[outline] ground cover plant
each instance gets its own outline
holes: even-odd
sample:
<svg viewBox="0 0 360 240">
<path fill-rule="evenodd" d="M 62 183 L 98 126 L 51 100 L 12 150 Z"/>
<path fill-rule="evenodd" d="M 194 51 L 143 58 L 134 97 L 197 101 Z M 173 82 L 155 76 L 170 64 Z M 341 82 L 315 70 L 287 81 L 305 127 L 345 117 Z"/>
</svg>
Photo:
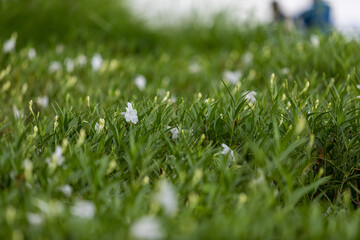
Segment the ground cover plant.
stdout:
<svg viewBox="0 0 360 240">
<path fill-rule="evenodd" d="M 55 10 L 44 1 L 31 1 L 33 8 L 23 7 L 20 12 L 16 1 L 3 1 L 1 11 L 1 25 L 20 15 L 25 20 L 38 7 L 60 13 L 51 18 L 68 27 L 67 32 L 54 28 L 49 36 L 38 38 L 49 16 L 42 13 L 33 17 L 38 23 L 31 32 L 28 27 L 15 24 L 1 29 L 0 82 L 0 239 L 179 239 L 359 239 L 359 122 L 360 92 L 358 42 L 335 32 L 325 36 L 318 33 L 304 33 L 275 26 L 241 27 L 219 19 L 211 26 L 186 23 L 180 26 L 149 29 L 141 21 L 133 19 L 123 8 L 108 0 L 100 15 L 97 3 L 89 1 L 79 18 L 75 18 L 73 27 L 62 16 L 76 10 L 77 5 L 68 4 L 69 9 Z M 118 18 L 105 18 L 108 11 L 115 15 L 116 11 L 126 12 Z M 129 25 L 116 25 L 121 19 Z M 75 27 L 83 28 L 79 34 Z"/>
</svg>

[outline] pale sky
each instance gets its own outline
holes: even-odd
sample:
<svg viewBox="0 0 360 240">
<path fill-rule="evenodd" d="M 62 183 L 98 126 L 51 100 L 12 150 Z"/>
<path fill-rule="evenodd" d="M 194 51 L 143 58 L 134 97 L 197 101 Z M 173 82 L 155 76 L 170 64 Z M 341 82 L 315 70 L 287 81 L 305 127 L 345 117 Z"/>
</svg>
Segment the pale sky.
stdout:
<svg viewBox="0 0 360 240">
<path fill-rule="evenodd" d="M 156 19 L 165 19 L 166 23 L 173 22 L 177 22 L 183 18 L 192 11 L 196 10 L 205 20 L 212 13 L 226 9 L 230 16 L 240 21 L 246 19 L 250 16 L 253 15 L 257 21 L 268 21 L 271 17 L 270 4 L 272 0 L 130 0 L 130 6 L 140 15 L 149 21 L 158 23 Z M 341 29 L 347 29 L 355 27 L 360 28 L 360 0 L 328 0 L 327 2 L 331 5 L 333 12 L 333 19 L 336 26 Z M 312 0 L 278 0 L 286 14 L 291 16 L 295 16 L 305 9 L 311 4 Z"/>
</svg>

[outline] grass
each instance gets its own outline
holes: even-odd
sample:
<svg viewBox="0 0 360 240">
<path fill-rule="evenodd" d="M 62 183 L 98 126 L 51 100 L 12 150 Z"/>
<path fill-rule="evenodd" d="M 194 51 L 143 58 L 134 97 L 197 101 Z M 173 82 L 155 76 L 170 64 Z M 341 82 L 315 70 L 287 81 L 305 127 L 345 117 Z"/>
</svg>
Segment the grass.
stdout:
<svg viewBox="0 0 360 240">
<path fill-rule="evenodd" d="M 89 0 L 87 7 L 71 26 L 61 15 L 70 13 L 69 9 L 61 10 L 51 19 L 67 27 L 65 32 L 55 29 L 50 35 L 37 42 L 41 27 L 47 20 L 44 13 L 29 18 L 38 23 L 31 34 L 27 25 L 15 24 L 1 30 L 0 41 L 1 47 L 14 31 L 18 33 L 16 49 L 10 53 L 0 53 L 0 64 L 0 239 L 89 239 L 140 238 L 139 221 L 151 215 L 146 234 L 154 238 L 183 239 L 359 239 L 359 223 L 359 107 L 358 42 L 347 38 L 336 32 L 326 36 L 316 33 L 300 33 L 294 30 L 288 31 L 279 26 L 237 27 L 220 19 L 211 27 L 192 24 L 153 30 L 134 20 L 139 28 L 133 25 L 116 27 L 119 19 L 108 18 L 106 31 L 85 18 L 99 6 Z M 17 2 L 3 1 L 1 19 L 13 19 Z M 123 113 L 129 101 L 137 111 L 138 123 L 126 122 Z M 227 70 L 241 70 L 242 75 L 234 85 L 223 73 Z M 100 53 L 104 61 L 98 72 L 92 69 L 91 60 L 95 53 Z M 133 81 L 140 74 L 146 77 L 146 87 L 141 91 Z M 49 67 L 53 61 L 59 61 L 61 69 L 51 72 Z M 113 7 L 109 7 L 101 12 L 114 14 L 122 9 Z M 37 53 L 34 59 L 28 58 L 28 50 L 34 47 Z M 53 8 L 41 1 L 29 1 L 36 6 Z M 76 59 L 83 54 L 88 62 L 82 66 Z M 97 131 L 95 125 L 105 119 L 104 129 Z M 20 12 L 24 20 L 30 10 L 24 7 Z M 48 96 L 49 104 L 42 104 L 38 97 Z M 74 70 L 65 68 L 70 59 L 74 61 Z M 133 22 L 131 15 L 123 15 L 123 21 Z M 251 100 L 249 91 L 256 91 L 256 101 Z M 85 34 L 75 32 L 77 26 L 83 26 Z M 223 154 L 225 143 L 233 153 Z M 56 153 L 56 147 L 62 147 L 62 154 Z M 63 155 L 64 163 L 58 164 Z"/>
</svg>

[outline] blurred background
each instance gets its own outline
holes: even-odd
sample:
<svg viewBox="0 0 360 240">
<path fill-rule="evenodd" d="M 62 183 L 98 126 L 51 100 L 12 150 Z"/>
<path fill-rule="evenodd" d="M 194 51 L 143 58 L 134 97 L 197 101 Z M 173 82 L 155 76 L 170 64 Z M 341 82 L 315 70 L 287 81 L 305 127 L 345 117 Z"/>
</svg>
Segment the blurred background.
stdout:
<svg viewBox="0 0 360 240">
<path fill-rule="evenodd" d="M 195 13 L 205 22 L 211 19 L 212 15 L 220 11 L 224 11 L 232 19 L 239 22 L 250 21 L 260 23 L 268 22 L 272 20 L 271 11 L 271 4 L 272 0 L 131 0 L 128 5 L 139 15 L 154 24 L 162 24 L 177 23 L 186 18 L 191 14 Z M 359 15 L 360 4 L 360 0 L 328 0 L 327 2 L 331 6 L 332 10 L 334 24 L 339 30 L 344 32 L 356 30 L 360 29 L 360 13 Z M 293 17 L 298 15 L 312 4 L 312 0 L 277 0 L 286 16 Z"/>
<path fill-rule="evenodd" d="M 90 39 L 98 41 L 122 41 L 125 45 L 135 39 L 142 46 L 152 47 L 152 42 L 157 42 L 164 38 L 163 34 L 174 35 L 171 29 L 172 25 L 180 25 L 185 28 L 195 24 L 211 27 L 215 24 L 213 20 L 226 19 L 226 25 L 232 24 L 234 28 L 240 29 L 260 23 L 265 24 L 271 22 L 272 18 L 271 0 L 130 0 L 31 0 L 24 1 L 18 0 L 0 0 L 0 39 L 4 40 L 9 38 L 15 31 L 19 37 L 17 42 L 19 46 L 28 44 L 37 45 L 44 43 L 67 42 L 82 44 Z M 332 9 L 331 15 L 336 29 L 352 37 L 360 28 L 360 16 L 357 12 L 360 7 L 360 0 L 329 0 L 328 2 Z M 312 4 L 312 0 L 278 0 L 280 7 L 286 17 L 293 18 L 297 16 Z M 161 32 L 152 30 L 157 27 L 161 27 Z M 164 31 L 167 26 L 169 31 Z"/>
</svg>

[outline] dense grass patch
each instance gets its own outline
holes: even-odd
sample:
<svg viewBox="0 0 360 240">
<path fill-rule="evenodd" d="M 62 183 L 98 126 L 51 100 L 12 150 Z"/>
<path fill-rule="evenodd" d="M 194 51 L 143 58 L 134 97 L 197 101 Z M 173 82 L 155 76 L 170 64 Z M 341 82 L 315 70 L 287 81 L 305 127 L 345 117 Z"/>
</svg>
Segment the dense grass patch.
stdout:
<svg viewBox="0 0 360 240">
<path fill-rule="evenodd" d="M 8 52 L 3 47 L 0 58 L 0 239 L 87 239 L 142 238 L 144 225 L 149 229 L 144 232 L 153 238 L 248 239 L 338 238 L 357 239 L 359 235 L 359 107 L 358 42 L 349 40 L 336 32 L 326 35 L 285 30 L 280 26 L 238 27 L 220 20 L 210 27 L 195 24 L 166 29 L 150 30 L 139 22 L 134 22 L 128 12 L 111 7 L 97 10 L 98 2 L 90 1 L 82 11 L 76 10 L 82 2 L 69 2 L 56 9 L 60 0 L 48 5 L 41 1 L 28 2 L 54 13 L 51 17 L 42 12 L 34 17 L 28 4 L 17 10 L 15 1 L 3 1 L 0 25 L 13 20 L 14 16 L 40 24 L 30 33 L 30 26 L 14 23 L 8 29 L 1 28 L 0 45 L 5 44 L 13 32 L 18 44 Z M 109 16 L 107 28 L 85 19 L 94 11 L 103 17 L 124 11 L 124 21 L 131 25 L 117 26 L 118 20 Z M 39 29 L 49 19 L 55 21 L 50 40 Z M 128 101 L 137 112 L 131 111 Z"/>
</svg>

